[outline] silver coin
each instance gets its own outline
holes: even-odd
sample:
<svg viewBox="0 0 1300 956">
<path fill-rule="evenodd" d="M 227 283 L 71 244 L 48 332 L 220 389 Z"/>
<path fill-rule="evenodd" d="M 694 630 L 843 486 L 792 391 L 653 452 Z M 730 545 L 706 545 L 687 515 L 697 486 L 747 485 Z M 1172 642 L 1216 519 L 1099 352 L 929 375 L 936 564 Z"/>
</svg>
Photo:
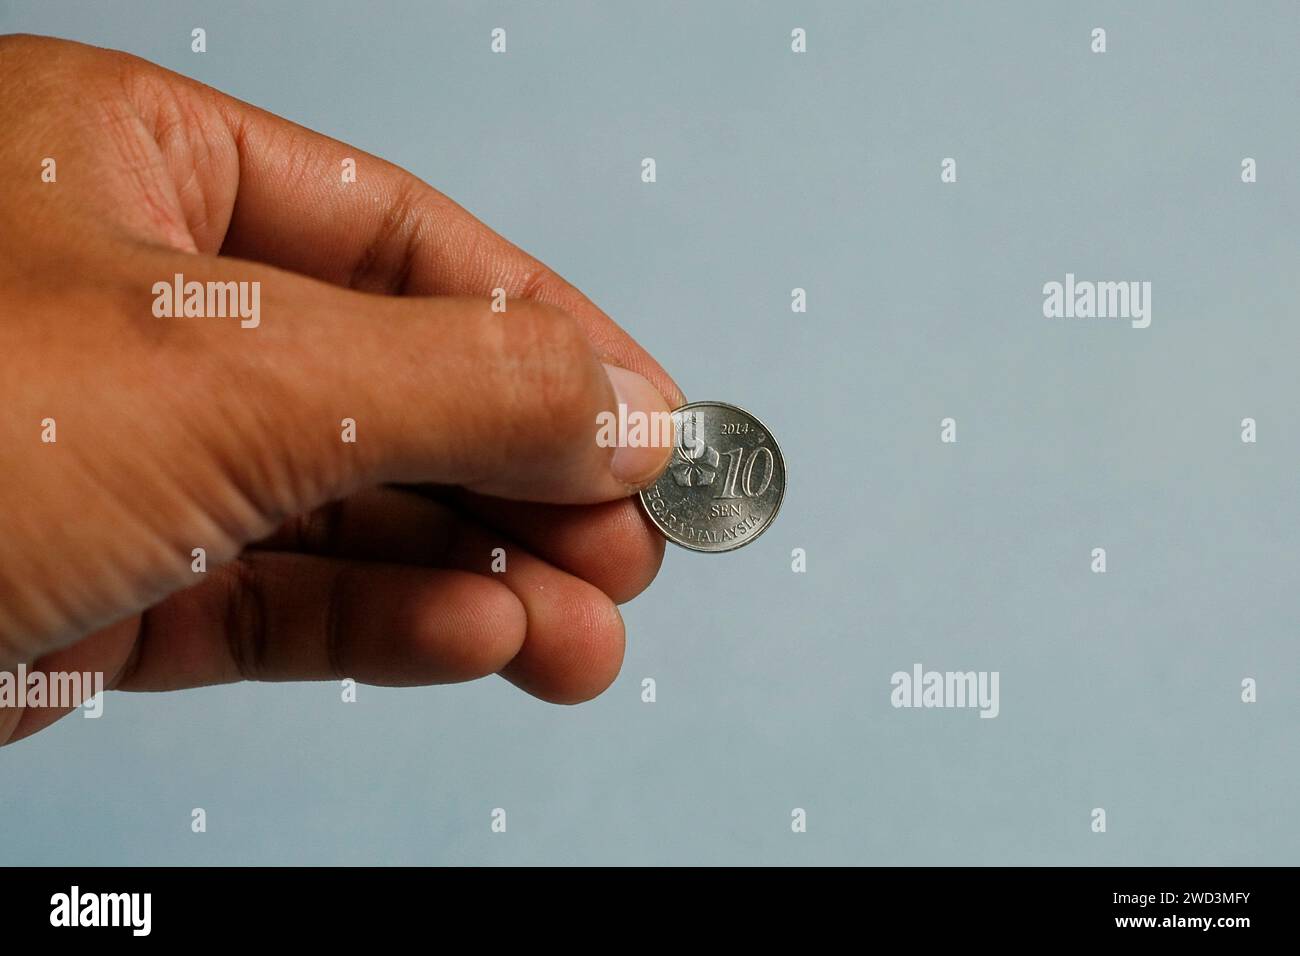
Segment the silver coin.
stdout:
<svg viewBox="0 0 1300 956">
<path fill-rule="evenodd" d="M 669 541 L 693 551 L 722 552 L 733 550 L 754 540 L 773 523 L 786 487 L 785 463 L 778 446 L 766 426 L 744 409 L 722 402 L 693 402 L 672 411 L 676 444 L 669 467 L 654 485 L 640 492 L 640 502 L 653 523 Z"/>
</svg>

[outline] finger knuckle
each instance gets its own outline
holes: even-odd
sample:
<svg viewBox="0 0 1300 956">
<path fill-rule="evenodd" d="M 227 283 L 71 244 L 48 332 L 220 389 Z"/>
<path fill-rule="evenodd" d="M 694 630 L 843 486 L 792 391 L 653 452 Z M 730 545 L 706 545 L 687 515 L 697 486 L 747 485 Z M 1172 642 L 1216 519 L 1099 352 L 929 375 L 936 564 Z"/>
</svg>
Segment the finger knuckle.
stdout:
<svg viewBox="0 0 1300 956">
<path fill-rule="evenodd" d="M 264 576 L 254 562 L 237 558 L 227 566 L 224 631 L 228 652 L 238 674 L 245 680 L 257 680 L 263 671 L 268 648 L 267 606 Z"/>
</svg>

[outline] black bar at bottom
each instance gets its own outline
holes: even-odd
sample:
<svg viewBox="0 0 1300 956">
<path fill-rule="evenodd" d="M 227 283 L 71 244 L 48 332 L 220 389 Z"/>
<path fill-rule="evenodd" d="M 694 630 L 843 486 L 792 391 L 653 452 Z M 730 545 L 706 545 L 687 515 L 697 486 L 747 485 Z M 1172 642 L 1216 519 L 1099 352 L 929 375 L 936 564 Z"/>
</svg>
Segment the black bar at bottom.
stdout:
<svg viewBox="0 0 1300 956">
<path fill-rule="evenodd" d="M 1070 939 L 1099 936 L 1181 944 L 1200 939 L 1222 945 L 1253 938 L 1290 937 L 1296 870 L 1271 868 L 995 869 L 569 869 L 265 868 L 261 869 L 11 868 L 0 870 L 0 925 L 7 944 L 33 936 L 68 942 L 278 941 L 339 943 L 360 933 L 367 944 L 388 938 L 459 947 L 475 944 L 463 934 L 483 933 L 482 945 L 500 945 L 503 932 L 532 932 L 535 945 L 553 945 L 658 939 L 662 945 L 720 937 L 731 947 L 748 938 L 772 944 L 774 933 L 846 931 L 852 940 L 884 942 L 903 929 L 924 946 L 940 940 Z"/>
</svg>

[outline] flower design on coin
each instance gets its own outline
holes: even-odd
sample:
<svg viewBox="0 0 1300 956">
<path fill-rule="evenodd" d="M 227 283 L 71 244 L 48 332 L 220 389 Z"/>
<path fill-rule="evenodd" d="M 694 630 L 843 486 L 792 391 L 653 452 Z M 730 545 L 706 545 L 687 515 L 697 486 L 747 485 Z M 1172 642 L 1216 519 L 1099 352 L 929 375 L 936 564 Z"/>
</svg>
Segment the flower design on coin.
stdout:
<svg viewBox="0 0 1300 956">
<path fill-rule="evenodd" d="M 676 482 L 683 487 L 692 487 L 712 484 L 720 461 L 719 452 L 699 441 L 699 450 L 693 453 L 681 444 L 677 445 L 673 462 L 670 469 Z"/>
</svg>

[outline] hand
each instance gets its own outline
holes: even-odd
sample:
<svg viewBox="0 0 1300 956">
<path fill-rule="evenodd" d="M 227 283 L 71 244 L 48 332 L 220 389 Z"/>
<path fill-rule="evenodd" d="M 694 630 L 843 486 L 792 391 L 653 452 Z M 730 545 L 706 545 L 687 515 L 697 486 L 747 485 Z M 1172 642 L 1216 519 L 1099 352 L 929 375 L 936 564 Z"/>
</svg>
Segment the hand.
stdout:
<svg viewBox="0 0 1300 956">
<path fill-rule="evenodd" d="M 390 686 L 462 681 L 498 672 L 529 693 L 557 703 L 587 700 L 609 685 L 621 664 L 624 636 L 617 606 L 647 587 L 662 560 L 663 544 L 627 496 L 663 470 L 670 448 L 599 448 L 596 416 L 617 406 L 661 415 L 684 398 L 659 365 L 578 291 L 427 185 L 387 163 L 128 55 L 54 39 L 0 37 L 0 169 L 0 555 L 0 670 L 102 672 L 110 689 L 167 690 L 241 680 L 354 680 Z M 233 316 L 160 317 L 178 273 L 185 283 L 243 282 L 247 309 Z M 0 744 L 29 736 L 67 710 L 0 708 Z M 494 548 L 504 548 L 505 573 L 492 570 Z M 506 312 L 491 309 L 496 288 L 505 289 Z M 342 182 L 347 158 L 355 160 L 356 180 Z"/>
</svg>

